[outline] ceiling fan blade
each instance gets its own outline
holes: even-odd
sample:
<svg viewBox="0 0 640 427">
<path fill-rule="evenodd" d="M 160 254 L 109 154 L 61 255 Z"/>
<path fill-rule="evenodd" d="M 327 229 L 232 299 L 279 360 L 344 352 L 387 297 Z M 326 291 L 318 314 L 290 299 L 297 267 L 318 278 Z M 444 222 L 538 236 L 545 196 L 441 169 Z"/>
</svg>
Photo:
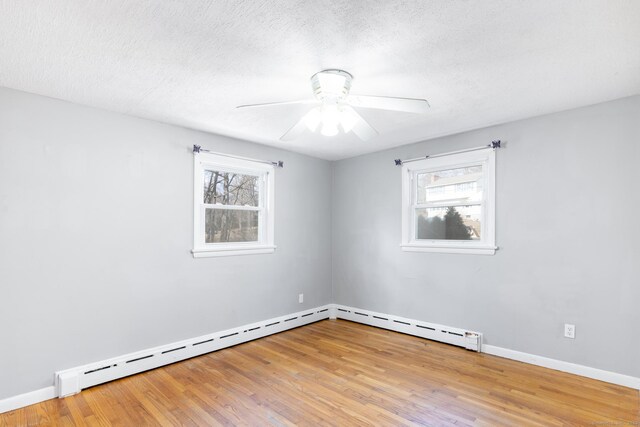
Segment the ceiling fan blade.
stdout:
<svg viewBox="0 0 640 427">
<path fill-rule="evenodd" d="M 235 107 L 236 109 L 249 108 L 256 108 L 276 106 L 291 105 L 298 104 L 302 105 L 306 104 L 315 103 L 318 101 L 312 100 L 299 100 L 295 101 L 291 101 L 275 102 L 268 103 L 250 104 L 242 105 Z"/>
<path fill-rule="evenodd" d="M 378 135 L 378 132 L 359 114 L 352 108 L 350 114 L 353 114 L 354 120 L 353 126 L 350 130 L 359 138 L 364 141 L 368 140 Z"/>
<path fill-rule="evenodd" d="M 427 112 L 429 108 L 429 103 L 424 99 L 420 99 L 392 97 L 361 95 L 350 95 L 347 100 L 350 105 L 356 107 L 386 110 L 422 114 Z"/>
<path fill-rule="evenodd" d="M 306 114 L 292 127 L 280 137 L 280 141 L 290 141 L 295 139 L 302 135 L 307 127 L 305 120 Z"/>
</svg>

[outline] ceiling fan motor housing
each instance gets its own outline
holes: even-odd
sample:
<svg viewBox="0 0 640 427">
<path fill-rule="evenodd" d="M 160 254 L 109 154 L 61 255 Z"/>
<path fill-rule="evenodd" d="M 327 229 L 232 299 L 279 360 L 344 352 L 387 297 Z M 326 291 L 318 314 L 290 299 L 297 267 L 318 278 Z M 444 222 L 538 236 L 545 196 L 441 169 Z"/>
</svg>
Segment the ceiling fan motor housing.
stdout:
<svg viewBox="0 0 640 427">
<path fill-rule="evenodd" d="M 353 76 L 349 73 L 343 70 L 335 69 L 327 69 L 314 74 L 311 78 L 312 88 L 315 98 L 324 103 L 341 103 L 345 101 L 349 93 Z"/>
</svg>

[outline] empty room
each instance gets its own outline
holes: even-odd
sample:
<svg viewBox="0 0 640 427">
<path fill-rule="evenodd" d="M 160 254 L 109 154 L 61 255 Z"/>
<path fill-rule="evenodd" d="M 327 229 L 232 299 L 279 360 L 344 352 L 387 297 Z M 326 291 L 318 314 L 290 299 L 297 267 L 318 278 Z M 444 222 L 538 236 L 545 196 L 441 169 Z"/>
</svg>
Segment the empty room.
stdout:
<svg viewBox="0 0 640 427">
<path fill-rule="evenodd" d="M 618 0 L 254 1 L 0 0 L 0 427 L 31 426 L 636 426 L 640 423 L 640 222 L 640 98 L 640 0 Z"/>
</svg>

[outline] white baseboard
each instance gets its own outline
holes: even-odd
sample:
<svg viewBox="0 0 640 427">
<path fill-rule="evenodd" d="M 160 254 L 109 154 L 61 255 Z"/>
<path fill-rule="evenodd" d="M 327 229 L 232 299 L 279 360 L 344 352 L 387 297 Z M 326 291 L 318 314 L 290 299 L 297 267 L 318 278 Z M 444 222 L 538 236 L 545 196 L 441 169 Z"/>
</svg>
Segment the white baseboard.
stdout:
<svg viewBox="0 0 640 427">
<path fill-rule="evenodd" d="M 493 355 L 582 376 L 640 390 L 640 378 L 503 348 L 491 345 L 482 344 L 482 334 L 451 327 L 335 304 L 327 305 L 199 337 L 141 351 L 63 371 L 56 372 L 56 385 L 0 400 L 0 414 L 57 397 L 77 393 L 83 388 L 131 375 L 136 373 L 228 347 L 328 318 L 339 318 L 412 335 L 444 342 Z"/>
<path fill-rule="evenodd" d="M 0 400 L 0 413 L 7 412 L 57 397 L 63 397 L 80 392 L 84 388 L 99 384 L 172 363 L 232 346 L 329 318 L 331 304 L 230 329 L 121 356 L 61 371 L 55 372 L 55 385 L 46 388 Z"/>
<path fill-rule="evenodd" d="M 56 395 L 54 386 L 50 386 L 41 389 L 0 400 L 0 413 L 8 412 L 17 409 L 57 397 Z"/>
<path fill-rule="evenodd" d="M 640 378 L 577 364 L 522 352 L 485 344 L 483 347 L 483 352 L 493 355 L 526 363 L 556 370 L 594 379 L 610 383 L 640 390 Z"/>
<path fill-rule="evenodd" d="M 640 390 L 640 378 L 545 357 L 512 350 L 491 345 L 483 344 L 475 349 L 459 337 L 467 332 L 458 328 L 428 323 L 423 321 L 405 318 L 337 304 L 332 304 L 332 310 L 339 318 L 429 339 L 440 341 L 497 356 L 594 379 L 610 383 Z M 428 325 L 434 330 L 421 328 Z M 481 342 L 482 334 L 474 332 L 479 335 Z"/>
<path fill-rule="evenodd" d="M 152 348 L 61 371 L 55 372 L 55 385 L 57 395 L 61 397 L 69 396 L 89 387 L 190 358 L 222 349 L 328 318 L 330 305 L 326 305 L 242 326 Z"/>
</svg>

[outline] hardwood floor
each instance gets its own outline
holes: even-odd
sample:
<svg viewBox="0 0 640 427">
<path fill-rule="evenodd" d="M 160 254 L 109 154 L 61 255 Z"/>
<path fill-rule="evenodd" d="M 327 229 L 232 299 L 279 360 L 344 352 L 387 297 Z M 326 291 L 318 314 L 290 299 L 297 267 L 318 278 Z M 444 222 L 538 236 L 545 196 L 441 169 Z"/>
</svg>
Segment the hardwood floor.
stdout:
<svg viewBox="0 0 640 427">
<path fill-rule="evenodd" d="M 638 391 L 493 356 L 475 353 L 451 346 L 345 321 L 320 322 L 92 388 L 72 397 L 52 400 L 0 415 L 0 426 L 45 425 L 118 425 L 131 426 L 154 425 L 274 425 L 278 426 L 297 425 L 436 425 L 535 426 L 576 425 L 609 426 L 640 425 L 640 399 Z"/>
</svg>

